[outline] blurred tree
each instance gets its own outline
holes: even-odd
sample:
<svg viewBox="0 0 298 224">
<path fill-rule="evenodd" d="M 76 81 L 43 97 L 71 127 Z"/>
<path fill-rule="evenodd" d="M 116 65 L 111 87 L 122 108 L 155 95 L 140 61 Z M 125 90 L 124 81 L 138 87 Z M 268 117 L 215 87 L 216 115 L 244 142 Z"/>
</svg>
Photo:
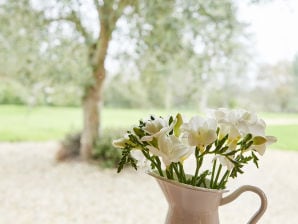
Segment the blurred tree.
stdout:
<svg viewBox="0 0 298 224">
<path fill-rule="evenodd" d="M 294 56 L 293 63 L 293 73 L 296 77 L 297 81 L 298 79 L 298 53 Z"/>
<path fill-rule="evenodd" d="M 294 78 L 292 70 L 292 66 L 291 62 L 287 61 L 280 61 L 272 65 L 270 64 L 264 64 L 260 66 L 260 68 L 257 79 L 257 83 L 255 89 L 256 93 L 256 100 L 260 101 L 261 100 L 265 109 L 269 110 L 287 112 L 294 108 L 290 108 L 293 94 L 295 86 L 293 85 Z"/>
<path fill-rule="evenodd" d="M 106 68 L 108 55 L 118 61 L 121 72 L 127 78 L 131 78 L 134 73 L 141 78 L 141 85 L 147 93 L 146 97 L 156 105 L 171 107 L 172 103 L 177 105 L 191 98 L 199 100 L 202 107 L 206 104 L 208 93 L 230 79 L 222 74 L 233 76 L 239 74 L 243 68 L 244 63 L 237 63 L 244 60 L 243 53 L 243 24 L 239 23 L 236 17 L 236 8 L 232 0 L 215 1 L 191 0 L 186 1 L 178 0 L 153 1 L 137 0 L 68 0 L 56 1 L 25 0 L 17 1 L 7 0 L 3 3 L 6 8 L 3 13 L 7 22 L 16 23 L 12 26 L 10 33 L 14 35 L 16 25 L 21 34 L 28 37 L 32 42 L 22 42 L 15 52 L 25 66 L 16 66 L 24 77 L 24 83 L 31 79 L 33 84 L 41 80 L 51 83 L 74 81 L 83 87 L 83 98 L 84 124 L 82 133 L 80 155 L 85 159 L 90 158 L 92 147 L 99 135 L 100 125 L 100 115 L 103 99 L 102 95 L 103 85 L 106 75 Z M 72 61 L 76 56 L 77 49 L 81 49 L 79 55 L 85 55 L 86 60 Z M 118 49 L 114 52 L 108 47 L 114 43 Z M 16 48 L 10 39 L 11 49 Z M 131 88 L 137 93 L 141 88 Z M 13 12 L 7 13 L 9 8 L 13 8 Z M 11 19 L 11 15 L 16 15 L 16 19 Z M 130 66 L 127 61 L 135 61 Z M 16 34 L 17 44 L 20 38 Z M 24 18 L 29 19 L 23 24 Z M 19 55 L 18 50 L 24 51 Z M 13 67 L 13 60 L 9 65 Z M 123 46 L 129 44 L 130 48 Z M 82 64 L 87 66 L 77 66 Z"/>
<path fill-rule="evenodd" d="M 45 19 L 43 14 L 33 8 L 31 1 L 24 0 L 20 1 L 7 1 L 0 5 L 0 22 L 1 26 L 0 35 L 0 87 L 10 94 L 6 96 L 7 100 L 2 99 L 0 102 L 15 103 L 14 99 L 18 98 L 21 103 L 28 103 L 32 105 L 43 103 L 50 104 L 54 103 L 59 105 L 79 105 L 82 92 L 77 90 L 77 86 L 86 83 L 86 77 L 91 73 L 86 61 L 81 59 L 86 53 L 85 45 L 79 42 L 78 35 L 70 38 L 63 34 L 64 30 L 45 24 Z M 68 100 L 61 100 L 65 94 L 72 99 Z M 67 88 L 64 87 L 67 83 Z"/>
<path fill-rule="evenodd" d="M 294 97 L 293 104 L 296 106 L 293 108 L 297 113 L 298 109 L 298 52 L 294 57 L 292 65 L 293 69 L 293 71 L 292 71 L 294 76 L 294 80 L 293 84 L 294 86 L 294 90 L 293 99 Z"/>
<path fill-rule="evenodd" d="M 89 52 L 89 65 L 92 69 L 92 82 L 85 86 L 83 99 L 84 125 L 81 141 L 81 154 L 83 158 L 90 158 L 92 146 L 99 134 L 100 122 L 100 114 L 102 103 L 102 96 L 103 82 L 106 76 L 105 63 L 107 58 L 109 45 L 112 40 L 112 34 L 121 36 L 124 28 L 117 25 L 122 22 L 132 29 L 128 42 L 137 44 L 132 52 L 137 54 L 137 66 L 143 74 L 153 69 L 166 71 L 171 74 L 169 79 L 165 77 L 164 82 L 157 78 L 155 83 L 148 85 L 150 89 L 154 86 L 165 90 L 164 97 L 164 102 L 171 102 L 170 98 L 172 89 L 180 89 L 173 75 L 181 67 L 195 55 L 199 62 L 203 58 L 201 71 L 195 72 L 199 75 L 204 74 L 207 78 L 207 73 L 215 69 L 214 64 L 219 64 L 226 69 L 230 60 L 224 60 L 231 56 L 234 49 L 238 49 L 236 42 L 239 42 L 234 34 L 241 27 L 235 16 L 235 9 L 232 2 L 227 0 L 221 2 L 213 1 L 208 2 L 191 0 L 187 1 L 169 0 L 160 2 L 156 0 L 149 1 L 135 0 L 93 0 L 93 5 L 77 0 L 58 1 L 54 11 L 45 10 L 46 20 L 55 22 L 60 21 L 72 23 L 75 30 L 79 33 Z M 96 23 L 99 27 L 99 31 L 95 32 L 86 23 L 84 10 L 86 6 L 88 11 L 95 7 L 97 21 Z M 200 55 L 195 48 L 200 43 L 204 53 Z M 194 63 L 188 74 L 192 74 L 197 67 Z M 159 75 L 158 72 L 150 73 L 150 77 L 154 77 Z M 148 94 L 155 99 L 161 99 L 158 95 Z M 199 93 L 207 94 L 207 90 Z M 60 10 L 55 14 L 60 5 Z M 181 74 L 186 74 L 184 69 Z"/>
<path fill-rule="evenodd" d="M 157 106 L 169 108 L 173 105 L 177 107 L 183 102 L 184 105 L 192 105 L 193 109 L 199 107 L 203 110 L 208 103 L 208 99 L 210 92 L 223 86 L 234 78 L 241 76 L 246 68 L 247 52 L 244 48 L 246 39 L 244 32 L 245 25 L 239 22 L 236 17 L 237 8 L 231 0 L 217 1 L 198 1 L 194 0 L 182 1 L 169 1 L 162 4 L 154 0 L 146 3 L 140 1 L 139 7 L 142 8 L 137 16 L 125 18 L 132 31 L 130 34 L 130 42 L 135 43 L 135 50 L 131 55 L 132 60 L 136 61 L 136 67 L 138 68 L 141 84 L 148 94 L 148 101 Z M 123 64 L 129 55 L 125 54 Z M 153 17 L 154 14 L 158 16 Z"/>
</svg>

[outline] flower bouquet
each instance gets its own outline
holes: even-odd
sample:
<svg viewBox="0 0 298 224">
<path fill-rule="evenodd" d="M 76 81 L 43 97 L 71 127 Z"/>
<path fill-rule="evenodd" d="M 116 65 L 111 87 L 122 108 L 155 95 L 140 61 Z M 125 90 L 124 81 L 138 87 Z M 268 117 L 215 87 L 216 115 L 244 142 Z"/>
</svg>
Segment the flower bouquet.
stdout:
<svg viewBox="0 0 298 224">
<path fill-rule="evenodd" d="M 152 116 L 148 119 L 139 121 L 139 125 L 134 127 L 121 138 L 113 141 L 114 147 L 122 149 L 122 157 L 118 169 L 118 173 L 123 169 L 124 165 L 128 164 L 137 169 L 138 166 L 146 166 L 158 175 L 167 179 L 180 182 L 187 185 L 212 189 L 225 189 L 229 178 L 235 178 L 238 174 L 242 174 L 244 165 L 252 162 L 258 167 L 259 156 L 264 154 L 267 146 L 275 142 L 276 138 L 272 136 L 265 136 L 266 123 L 255 114 L 248 111 L 242 110 L 216 109 L 218 110 L 211 110 L 207 116 L 194 116 L 189 121 L 185 121 L 179 113 L 175 116 L 169 116 L 165 118 L 158 116 Z M 195 168 L 193 173 L 186 173 L 184 167 L 184 162 L 192 156 L 194 158 Z M 209 161 L 209 166 L 204 164 Z M 206 159 L 211 157 L 211 161 Z"/>
</svg>

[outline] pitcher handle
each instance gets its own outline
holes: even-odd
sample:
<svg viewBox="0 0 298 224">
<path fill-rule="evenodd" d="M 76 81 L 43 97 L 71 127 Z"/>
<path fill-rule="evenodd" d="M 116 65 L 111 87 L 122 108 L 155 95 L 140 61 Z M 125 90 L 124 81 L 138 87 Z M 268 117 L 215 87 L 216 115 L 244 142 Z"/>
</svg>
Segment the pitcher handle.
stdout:
<svg viewBox="0 0 298 224">
<path fill-rule="evenodd" d="M 259 196 L 261 200 L 261 205 L 259 209 L 258 210 L 249 221 L 248 224 L 256 224 L 257 222 L 262 216 L 266 210 L 267 206 L 267 199 L 265 194 L 260 188 L 253 186 L 248 185 L 244 185 L 233 192 L 227 196 L 221 199 L 220 205 L 223 205 L 228 203 L 234 200 L 244 192 L 249 191 L 256 193 Z"/>
</svg>

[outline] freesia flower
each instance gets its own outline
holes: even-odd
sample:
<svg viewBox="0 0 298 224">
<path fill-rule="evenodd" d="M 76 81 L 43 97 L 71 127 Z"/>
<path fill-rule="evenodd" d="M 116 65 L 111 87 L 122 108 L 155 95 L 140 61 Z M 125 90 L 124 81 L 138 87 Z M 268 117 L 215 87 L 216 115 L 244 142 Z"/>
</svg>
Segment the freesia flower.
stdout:
<svg viewBox="0 0 298 224">
<path fill-rule="evenodd" d="M 245 136 L 249 133 L 255 136 L 265 136 L 265 131 L 266 125 L 263 120 L 258 118 L 256 114 L 245 110 L 230 110 L 223 108 L 211 111 L 212 117 L 216 119 L 218 123 L 220 130 L 220 134 L 219 139 L 223 138 L 224 136 L 228 134 L 231 141 L 235 139 L 239 139 Z"/>
<path fill-rule="evenodd" d="M 226 157 L 221 155 L 217 155 L 214 159 L 219 159 L 219 161 L 222 165 L 227 167 L 228 170 L 232 170 L 234 168 L 234 164 Z M 232 156 L 229 157 L 232 159 Z"/>
<path fill-rule="evenodd" d="M 145 127 L 142 129 L 146 132 L 152 135 L 157 133 L 163 128 L 168 126 L 168 121 L 163 118 L 159 117 L 155 118 L 153 119 L 155 120 L 151 120 L 147 121 Z"/>
<path fill-rule="evenodd" d="M 265 135 L 265 131 L 266 125 L 264 121 L 264 120 L 258 118 L 256 114 L 243 110 L 238 110 L 238 113 L 236 119 L 237 119 L 236 122 L 238 128 L 243 135 L 245 135 L 249 133 L 253 135 L 253 136 L 257 136 L 259 135 L 263 136 Z"/>
<path fill-rule="evenodd" d="M 237 128 L 236 125 L 230 122 L 223 122 L 218 124 L 219 130 L 219 139 L 221 139 L 228 135 L 228 138 L 230 142 L 232 142 L 241 138 L 241 134 Z"/>
<path fill-rule="evenodd" d="M 264 155 L 266 147 L 276 141 L 275 137 L 265 135 L 266 123 L 254 113 L 244 110 L 230 110 L 222 108 L 211 112 L 212 116 L 205 118 L 198 116 L 192 117 L 188 122 L 184 122 L 181 115 L 177 113 L 176 117 L 170 116 L 168 118 L 156 117 L 151 116 L 149 120 L 140 122 L 138 126 L 133 127 L 124 137 L 113 141 L 115 147 L 123 149 L 122 156 L 118 168 L 119 173 L 127 163 L 134 167 L 141 166 L 156 172 L 161 176 L 179 182 L 196 186 L 201 186 L 205 182 L 206 186 L 215 189 L 224 189 L 229 178 L 235 178 L 239 174 L 243 173 L 242 167 L 249 162 L 253 162 L 258 167 L 258 155 Z M 183 165 L 183 161 L 188 158 L 192 153 L 195 159 L 196 168 L 193 175 L 185 173 Z M 211 169 L 203 170 L 205 156 L 213 156 L 213 160 Z M 163 170 L 165 165 L 166 170 Z"/>
<path fill-rule="evenodd" d="M 153 138 L 158 138 L 159 136 L 171 131 L 173 128 L 176 122 L 175 119 L 169 126 L 169 121 L 170 120 L 159 117 L 152 120 L 147 121 L 145 126 L 143 129 L 148 135 L 142 137 L 141 140 L 141 141 L 145 141 L 149 142 L 153 140 Z"/>
<path fill-rule="evenodd" d="M 169 136 L 165 134 L 158 137 L 158 148 L 156 147 L 151 146 L 147 146 L 151 153 L 157 156 L 161 157 L 165 165 L 168 166 L 173 162 L 176 162 L 183 161 L 190 156 L 193 152 L 193 148 L 186 145 L 181 142 L 177 136 L 171 135 Z"/>
<path fill-rule="evenodd" d="M 183 125 L 182 128 L 186 135 L 190 146 L 194 146 L 203 147 L 208 145 L 215 141 L 217 138 L 216 130 L 217 128 L 216 119 L 204 118 L 198 116 L 194 116 L 189 122 L 189 123 Z"/>
<path fill-rule="evenodd" d="M 129 135 L 126 133 L 124 136 L 124 137 L 117 139 L 112 141 L 112 144 L 114 147 L 122 149 L 125 148 L 126 144 L 130 143 Z"/>
<path fill-rule="evenodd" d="M 137 160 L 137 166 L 143 168 L 148 169 L 149 171 L 150 167 L 150 163 L 143 154 L 141 150 L 133 150 L 130 152 L 132 157 Z"/>
<path fill-rule="evenodd" d="M 231 111 L 225 108 L 218 108 L 220 109 L 209 110 L 210 114 L 209 116 L 214 119 L 216 119 L 219 123 L 224 122 L 226 122 L 228 118 L 228 116 L 229 112 Z"/>
<path fill-rule="evenodd" d="M 264 155 L 267 145 L 268 146 L 276 142 L 277 140 L 277 138 L 273 136 L 266 136 L 264 137 L 258 136 L 254 138 L 253 144 L 250 148 L 255 150 L 256 151 L 261 155 Z M 262 139 L 264 140 L 259 140 Z"/>
</svg>

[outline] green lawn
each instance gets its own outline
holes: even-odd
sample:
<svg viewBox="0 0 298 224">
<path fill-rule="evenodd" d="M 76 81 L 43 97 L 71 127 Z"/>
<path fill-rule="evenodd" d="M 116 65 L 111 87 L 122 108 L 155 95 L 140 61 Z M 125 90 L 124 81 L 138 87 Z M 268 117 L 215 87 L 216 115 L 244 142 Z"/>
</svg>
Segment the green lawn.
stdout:
<svg viewBox="0 0 298 224">
<path fill-rule="evenodd" d="M 0 105 L 0 141 L 33 141 L 56 140 L 62 139 L 65 134 L 80 130 L 82 126 L 82 113 L 80 108 L 60 107 L 34 107 L 32 108 L 24 106 Z M 155 109 L 145 110 L 119 109 L 104 109 L 102 116 L 103 128 L 128 128 L 132 125 L 137 123 L 139 119 L 148 116 L 148 114 L 166 115 L 170 113 L 174 115 L 177 111 L 153 110 Z M 273 135 L 278 137 L 278 142 L 271 148 L 298 150 L 298 142 L 296 142 L 296 137 L 298 133 L 298 124 L 288 125 L 268 125 L 267 135 Z M 280 114 L 266 113 L 261 115 L 263 118 L 272 120 L 277 119 L 298 119 L 298 114 Z M 178 111 L 188 117 L 196 113 L 193 111 Z"/>
<path fill-rule="evenodd" d="M 55 140 L 63 138 L 66 133 L 74 132 L 80 130 L 82 126 L 82 113 L 80 108 L 62 107 L 32 107 L 9 105 L 0 105 L 0 141 L 32 141 Z M 155 110 L 140 110 L 118 109 L 105 109 L 102 114 L 103 128 L 128 128 L 132 125 L 138 123 L 138 120 L 151 114 L 166 115 L 167 111 Z M 192 113 L 188 111 L 183 111 L 184 114 L 190 116 Z M 173 114 L 178 111 L 172 111 Z"/>
<path fill-rule="evenodd" d="M 74 130 L 79 130 L 81 126 L 81 111 L 77 108 L 49 107 L 36 107 L 32 108 L 24 106 L 6 106 L 1 105 L 0 108 L 0 141 L 40 141 L 54 139 L 58 139 L 62 138 L 64 134 Z"/>
<path fill-rule="evenodd" d="M 294 124 L 292 125 L 274 125 L 268 126 L 267 133 L 268 135 L 272 135 L 277 137 L 278 139 L 278 141 L 274 144 L 272 148 L 285 149 L 293 150 L 297 150 L 298 152 L 298 141 L 296 141 L 298 136 L 298 124 Z"/>
</svg>

